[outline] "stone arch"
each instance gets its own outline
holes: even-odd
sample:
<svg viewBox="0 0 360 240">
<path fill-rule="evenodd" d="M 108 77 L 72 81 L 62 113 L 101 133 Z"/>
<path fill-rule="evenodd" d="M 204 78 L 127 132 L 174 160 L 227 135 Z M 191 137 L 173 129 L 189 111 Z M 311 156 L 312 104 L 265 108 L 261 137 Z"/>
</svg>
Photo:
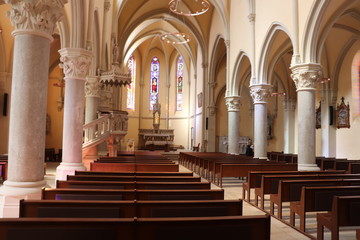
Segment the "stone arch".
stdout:
<svg viewBox="0 0 360 240">
<path fill-rule="evenodd" d="M 275 41 L 279 39 L 279 35 L 282 33 L 286 35 L 287 36 L 283 36 L 284 39 L 284 37 L 290 39 L 290 44 L 293 45 L 292 42 L 290 33 L 287 28 L 282 25 L 281 23 L 277 22 L 273 22 L 269 29 L 267 33 L 260 52 L 259 57 L 260 55 L 258 66 L 257 84 L 270 84 L 268 76 L 271 59 L 271 55 L 275 55 L 272 52 L 273 46 Z"/>
</svg>

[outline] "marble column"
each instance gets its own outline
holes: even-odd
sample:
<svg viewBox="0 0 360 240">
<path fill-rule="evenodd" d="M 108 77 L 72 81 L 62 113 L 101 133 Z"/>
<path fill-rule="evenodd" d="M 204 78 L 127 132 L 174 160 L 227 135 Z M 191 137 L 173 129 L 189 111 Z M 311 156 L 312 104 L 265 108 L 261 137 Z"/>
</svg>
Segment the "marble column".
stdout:
<svg viewBox="0 0 360 240">
<path fill-rule="evenodd" d="M 214 103 L 211 103 L 210 106 L 207 107 L 207 141 L 207 152 L 215 152 L 216 148 L 216 107 Z"/>
<path fill-rule="evenodd" d="M 254 84 L 250 86 L 250 93 L 253 99 L 254 105 L 254 158 L 267 159 L 267 137 L 268 133 L 267 124 L 267 106 L 268 100 L 271 94 L 272 86 L 268 84 Z"/>
<path fill-rule="evenodd" d="M 284 105 L 284 147 L 283 149 L 284 153 L 290 154 L 294 153 L 295 149 L 295 118 L 296 100 L 294 99 L 285 99 L 283 103 Z"/>
<path fill-rule="evenodd" d="M 330 157 L 336 157 L 336 125 L 334 117 L 335 117 L 336 101 L 337 97 L 335 92 L 327 88 L 329 83 L 325 84 L 322 84 L 323 90 L 322 90 L 321 113 L 321 156 Z M 330 107 L 334 108 L 331 114 L 330 112 Z M 330 125 L 331 119 L 332 121 L 332 125 Z"/>
<path fill-rule="evenodd" d="M 84 104 L 85 82 L 91 63 L 91 52 L 80 48 L 66 48 L 58 50 L 61 56 L 60 60 L 63 63 L 60 65 L 63 69 L 65 77 L 65 92 L 64 113 L 63 136 L 63 152 L 62 161 L 56 170 L 56 180 L 65 180 L 67 175 L 71 175 L 75 173 L 75 170 L 82 171 L 86 169 L 82 161 L 83 123 L 84 125 Z"/>
<path fill-rule="evenodd" d="M 299 64 L 291 67 L 292 75 L 291 76 L 295 83 L 297 89 L 298 105 L 298 170 L 303 171 L 308 171 L 319 170 L 316 164 L 316 151 L 315 138 L 316 134 L 315 129 L 315 95 L 317 80 L 321 74 L 321 66 L 318 64 Z"/>
<path fill-rule="evenodd" d="M 86 109 L 85 110 L 85 124 L 89 123 L 97 119 L 98 118 L 97 114 L 99 106 L 100 96 L 100 92 L 102 84 L 99 82 L 100 78 L 99 76 L 89 76 L 86 78 L 85 87 Z M 88 150 L 86 154 L 88 156 L 92 156 L 97 158 L 98 153 L 97 148 L 97 146 L 95 146 Z M 89 136 L 85 136 L 85 138 L 89 138 L 91 139 L 95 137 L 93 132 L 89 132 Z"/>
<path fill-rule="evenodd" d="M 7 13 L 15 29 L 12 33 L 14 37 L 14 45 L 13 68 L 11 98 L 9 137 L 9 149 L 8 178 L 0 189 L 1 200 L 0 205 L 0 217 L 17 217 L 19 200 L 24 198 L 27 199 L 40 199 L 41 195 L 41 188 L 45 186 L 46 182 L 44 179 L 44 159 L 47 97 L 49 60 L 50 54 L 50 45 L 56 22 L 62 17 L 64 4 L 68 1 L 62 0 L 57 1 L 45 0 L 15 1 L 7 0 L 6 2 L 11 4 L 11 10 Z"/>
<path fill-rule="evenodd" d="M 225 102 L 227 107 L 228 113 L 228 153 L 231 154 L 239 154 L 239 135 L 240 137 L 239 130 L 239 114 L 241 102 L 241 98 L 238 96 L 228 96 L 230 97 L 225 97 Z"/>
</svg>

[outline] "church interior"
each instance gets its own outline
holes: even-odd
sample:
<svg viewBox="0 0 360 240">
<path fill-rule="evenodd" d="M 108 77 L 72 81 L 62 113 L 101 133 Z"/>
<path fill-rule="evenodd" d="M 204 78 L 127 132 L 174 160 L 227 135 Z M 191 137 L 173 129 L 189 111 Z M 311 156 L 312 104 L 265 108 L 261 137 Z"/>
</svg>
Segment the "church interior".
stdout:
<svg viewBox="0 0 360 240">
<path fill-rule="evenodd" d="M 103 230 L 108 223 L 108 239 L 181 239 L 188 233 L 194 238 L 233 239 L 232 235 L 244 234 L 249 239 L 360 239 L 360 147 L 360 73 L 360 0 L 354 0 L 45 0 L 0 0 L 0 239 L 20 239 L 28 233 L 24 228 L 34 229 L 35 239 L 47 239 L 50 229 L 42 238 L 36 228 L 56 229 L 51 223 L 37 218 L 24 220 L 26 205 L 37 204 L 57 223 L 76 232 L 64 232 L 63 238 L 74 239 L 86 227 L 97 226 Z M 49 210 L 61 208 L 103 212 L 115 207 L 94 200 L 90 201 L 74 192 L 98 188 L 110 192 L 110 183 L 126 179 L 134 185 L 118 183 L 115 191 L 135 191 L 135 202 L 140 199 L 140 192 L 152 184 L 148 189 L 195 189 L 195 184 L 173 184 L 172 180 L 196 179 L 214 195 L 221 191 L 220 199 L 233 207 L 240 202 L 241 214 L 201 215 L 204 219 L 188 218 L 166 221 L 139 215 L 123 217 L 94 217 L 74 223 L 70 216 L 62 220 Z M 208 202 L 200 206 L 200 198 L 190 198 L 199 209 L 216 209 Z M 102 172 L 103 176 L 89 175 L 87 181 L 80 177 L 87 172 Z M 124 203 L 131 198 L 122 192 L 121 198 L 107 198 Z M 125 212 L 135 206 L 138 215 L 142 204 L 128 203 Z M 85 239 L 98 239 L 96 228 Z M 62 188 L 69 189 L 69 197 L 63 192 L 53 193 Z M 335 216 L 341 216 L 348 221 L 335 221 Z M 180 231 L 178 236 L 168 237 L 173 231 Z M 273 189 L 265 189 L 267 180 Z M 10 228 L 25 230 L 13 233 Z M 113 231 L 130 233 L 121 236 Z M 201 236 L 199 228 L 208 233 Z M 57 193 L 54 199 L 45 197 Z M 76 206 L 81 199 L 83 208 Z M 161 202 L 163 209 L 169 203 Z M 177 211 L 187 208 L 179 205 Z M 166 199 L 175 200 L 170 194 Z"/>
</svg>

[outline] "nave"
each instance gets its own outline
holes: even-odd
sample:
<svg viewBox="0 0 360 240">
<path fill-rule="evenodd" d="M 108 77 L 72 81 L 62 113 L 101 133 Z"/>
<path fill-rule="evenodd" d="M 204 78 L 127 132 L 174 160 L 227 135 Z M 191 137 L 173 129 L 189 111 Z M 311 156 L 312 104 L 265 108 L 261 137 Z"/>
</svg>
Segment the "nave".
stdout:
<svg viewBox="0 0 360 240">
<path fill-rule="evenodd" d="M 312 239 L 316 239 L 316 224 L 315 215 L 313 214 L 308 215 L 307 224 L 307 235 L 302 234 L 301 231 L 295 229 L 284 223 L 285 222 L 289 222 L 289 206 L 284 203 L 283 210 L 283 217 L 284 221 L 280 221 L 275 217 L 271 217 L 271 239 Z M 237 200 L 243 198 L 242 190 L 242 184 L 247 181 L 232 177 L 226 177 L 223 179 L 224 199 L 227 200 Z M 250 203 L 243 201 L 243 216 L 254 215 L 264 215 L 264 211 L 254 205 L 254 192 L 252 189 Z M 45 178 L 47 183 L 47 187 L 52 188 L 56 187 L 55 181 L 56 169 L 59 163 L 51 162 L 46 162 L 46 173 Z M 353 230 L 347 231 L 341 231 L 340 239 L 355 239 L 355 234 Z M 265 196 L 265 208 L 266 212 L 270 212 L 269 196 Z M 181 165 L 179 167 L 179 172 L 190 172 L 190 170 Z M 325 239 L 331 239 L 329 231 L 325 231 Z M 221 189 L 214 184 L 211 184 L 211 189 Z M 207 179 L 202 178 L 201 182 L 207 182 Z M 87 167 L 89 168 L 90 163 L 86 163 Z"/>
</svg>

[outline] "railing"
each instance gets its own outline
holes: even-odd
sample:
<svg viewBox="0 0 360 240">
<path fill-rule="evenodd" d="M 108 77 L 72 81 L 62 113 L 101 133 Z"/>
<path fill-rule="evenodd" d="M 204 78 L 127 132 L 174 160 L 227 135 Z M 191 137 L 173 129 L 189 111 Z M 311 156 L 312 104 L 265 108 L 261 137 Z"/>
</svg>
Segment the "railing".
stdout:
<svg viewBox="0 0 360 240">
<path fill-rule="evenodd" d="M 124 137 L 127 133 L 128 125 L 128 113 L 125 111 L 112 111 L 108 112 L 99 114 L 99 118 L 91 122 L 84 125 L 83 128 L 83 150 L 87 149 L 96 145 L 97 145 L 106 140 L 111 136 L 116 136 L 120 138 Z"/>
</svg>

